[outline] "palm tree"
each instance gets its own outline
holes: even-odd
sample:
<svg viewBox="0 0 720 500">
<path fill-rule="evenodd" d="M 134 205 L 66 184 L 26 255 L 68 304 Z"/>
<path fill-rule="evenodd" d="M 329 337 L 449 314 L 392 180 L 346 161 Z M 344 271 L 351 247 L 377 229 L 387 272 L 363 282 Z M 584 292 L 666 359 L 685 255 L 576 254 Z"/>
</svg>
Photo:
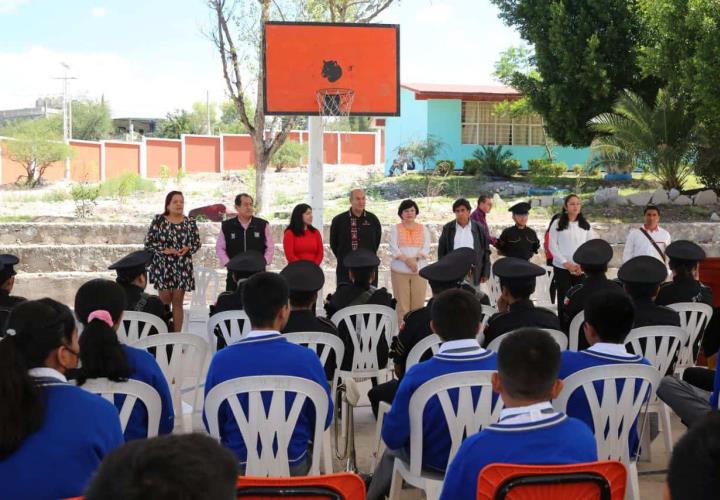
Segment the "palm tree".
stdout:
<svg viewBox="0 0 720 500">
<path fill-rule="evenodd" d="M 590 166 L 604 166 L 610 169 L 631 171 L 639 167 L 647 170 L 660 181 L 664 189 L 681 189 L 692 171 L 692 163 L 694 156 L 694 139 L 695 121 L 680 101 L 674 98 L 665 90 L 659 90 L 654 106 L 648 105 L 639 95 L 626 90 L 615 103 L 612 112 L 600 114 L 588 122 L 589 127 L 598 134 L 591 144 L 593 155 Z"/>
</svg>

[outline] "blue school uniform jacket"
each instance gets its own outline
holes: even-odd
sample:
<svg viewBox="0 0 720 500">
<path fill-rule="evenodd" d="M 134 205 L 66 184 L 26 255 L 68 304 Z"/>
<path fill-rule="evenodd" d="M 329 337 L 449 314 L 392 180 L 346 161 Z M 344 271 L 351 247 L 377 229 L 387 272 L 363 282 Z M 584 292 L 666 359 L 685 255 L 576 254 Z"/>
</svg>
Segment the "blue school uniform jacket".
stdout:
<svg viewBox="0 0 720 500">
<path fill-rule="evenodd" d="M 531 423 L 505 424 L 501 422 L 489 426 L 464 441 L 447 470 L 441 495 L 441 500 L 475 500 L 479 474 L 486 465 L 497 463 L 504 463 L 528 465 L 562 465 L 597 461 L 595 438 L 584 423 L 560 413 Z"/>
<path fill-rule="evenodd" d="M 587 349 L 579 352 L 567 351 L 562 352 L 561 368 L 559 378 L 564 379 L 576 372 L 585 369 L 600 366 L 632 363 L 650 365 L 648 360 L 639 355 L 631 354 L 621 356 Z M 585 422 L 594 433 L 593 418 L 584 391 L 576 390 L 567 402 L 566 414 Z M 631 454 L 635 452 L 639 443 L 635 421 L 629 435 L 629 447 Z M 622 383 L 618 381 L 618 394 L 622 387 Z M 598 395 L 602 398 L 602 391 L 598 389 Z M 595 383 L 596 387 L 600 388 L 600 383 Z"/>
<path fill-rule="evenodd" d="M 149 352 L 123 344 L 131 371 L 129 378 L 143 382 L 151 386 L 159 393 L 162 405 L 159 431 L 160 435 L 171 433 L 174 427 L 174 411 L 172 398 L 167 381 L 154 357 Z M 141 402 L 137 401 L 134 406 L 124 433 L 126 441 L 147 438 L 148 419 L 147 410 Z M 116 396 L 115 401 L 116 408 L 120 411 L 126 396 Z"/>
<path fill-rule="evenodd" d="M 385 417 L 382 429 L 382 437 L 387 446 L 392 449 L 405 448 L 409 453 L 410 441 L 410 426 L 409 403 L 414 392 L 427 381 L 440 376 L 457 372 L 483 370 L 495 370 L 497 357 L 494 352 L 483 350 L 481 352 L 467 355 L 452 355 L 437 353 L 430 359 L 412 366 L 401 380 L 390 410 Z M 423 417 L 423 468 L 445 471 L 451 446 L 451 440 L 443 410 L 437 397 L 433 397 L 426 406 Z M 455 408 L 457 404 L 458 390 L 452 390 L 448 393 Z M 479 389 L 472 393 L 477 397 Z M 498 398 L 494 394 L 493 403 Z"/>
<path fill-rule="evenodd" d="M 42 384 L 46 401 L 44 422 L 39 430 L 27 437 L 13 454 L 0 462 L 0 498 L 16 500 L 53 500 L 81 495 L 106 454 L 123 444 L 123 437 L 117 412 L 113 405 L 99 396 L 58 380 L 42 378 Z"/>
<path fill-rule="evenodd" d="M 720 390 L 720 369 L 716 369 L 715 373 L 714 386 L 712 394 L 711 394 L 709 402 L 712 409 L 718 409 L 718 401 Z"/>
<path fill-rule="evenodd" d="M 211 362 L 207 375 L 205 386 L 205 396 L 214 387 L 225 381 L 238 377 L 284 375 L 309 379 L 324 388 L 329 400 L 328 412 L 325 418 L 325 428 L 328 428 L 332 420 L 333 408 L 330 389 L 326 380 L 323 366 L 315 352 L 303 346 L 289 342 L 277 332 L 269 332 L 265 335 L 247 337 L 217 352 Z M 307 400 L 304 405 L 291 438 L 288 451 L 290 466 L 299 465 L 306 457 L 309 441 L 313 436 L 315 421 L 314 406 Z M 245 463 L 247 456 L 246 448 L 239 429 L 228 403 L 224 402 L 220 407 L 218 416 L 221 442 L 237 456 L 241 463 Z M 290 410 L 294 395 L 287 394 L 286 411 Z M 269 394 L 262 394 L 267 409 L 271 399 Z M 240 397 L 241 405 L 247 411 L 247 397 Z M 204 419 L 207 427 L 207 419 L 204 414 Z"/>
</svg>

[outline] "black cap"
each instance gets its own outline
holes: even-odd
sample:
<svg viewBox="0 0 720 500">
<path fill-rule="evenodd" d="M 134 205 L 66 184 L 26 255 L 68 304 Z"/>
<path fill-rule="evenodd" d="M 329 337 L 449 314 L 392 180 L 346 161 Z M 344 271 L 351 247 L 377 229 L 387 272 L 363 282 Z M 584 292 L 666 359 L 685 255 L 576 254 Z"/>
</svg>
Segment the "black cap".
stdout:
<svg viewBox="0 0 720 500">
<path fill-rule="evenodd" d="M 321 268 L 313 262 L 304 260 L 300 260 L 288 264 L 279 274 L 285 278 L 290 291 L 303 292 L 312 292 L 320 290 L 323 287 L 325 280 L 324 274 Z"/>
<path fill-rule="evenodd" d="M 531 207 L 530 203 L 524 202 L 520 202 L 510 207 L 508 211 L 512 212 L 515 215 L 525 215 L 529 214 Z"/>
<path fill-rule="evenodd" d="M 629 283 L 646 284 L 661 284 L 667 277 L 667 269 L 664 263 L 654 257 L 648 256 L 639 256 L 631 259 L 626 262 L 619 268 L 618 277 L 621 281 Z"/>
<path fill-rule="evenodd" d="M 116 270 L 118 277 L 126 280 L 131 281 L 146 271 L 146 265 L 151 259 L 152 255 L 147 250 L 141 250 L 130 253 L 119 260 L 111 264 L 107 269 Z"/>
<path fill-rule="evenodd" d="M 429 281 L 443 283 L 458 283 L 462 281 L 469 272 L 476 259 L 476 255 L 474 251 L 468 248 L 461 248 L 448 253 L 439 260 L 422 268 L 419 272 L 420 276 Z"/>
<path fill-rule="evenodd" d="M 668 257 L 673 259 L 689 261 L 701 261 L 706 258 L 706 254 L 702 247 L 691 241 L 685 240 L 677 240 L 668 245 L 665 252 Z"/>
<path fill-rule="evenodd" d="M 512 257 L 506 257 L 496 261 L 492 268 L 492 273 L 500 278 L 524 280 L 525 279 L 533 279 L 546 273 L 545 269 L 524 259 Z"/>
<path fill-rule="evenodd" d="M 580 245 L 573 255 L 573 261 L 580 265 L 600 267 L 607 265 L 613 257 L 613 250 L 611 246 L 607 241 L 600 239 L 592 239 Z"/>
<path fill-rule="evenodd" d="M 236 255 L 227 262 L 226 267 L 229 271 L 235 272 L 256 273 L 264 271 L 266 267 L 266 262 L 264 256 L 260 252 L 252 250 L 246 251 Z"/>
<path fill-rule="evenodd" d="M 363 248 L 359 248 L 352 251 L 343 259 L 343 265 L 349 269 L 358 268 L 375 267 L 380 264 L 380 260 L 374 252 Z"/>
<path fill-rule="evenodd" d="M 0 283 L 5 282 L 9 278 L 17 274 L 13 267 L 19 263 L 19 259 L 17 256 L 10 254 L 0 254 Z"/>
</svg>

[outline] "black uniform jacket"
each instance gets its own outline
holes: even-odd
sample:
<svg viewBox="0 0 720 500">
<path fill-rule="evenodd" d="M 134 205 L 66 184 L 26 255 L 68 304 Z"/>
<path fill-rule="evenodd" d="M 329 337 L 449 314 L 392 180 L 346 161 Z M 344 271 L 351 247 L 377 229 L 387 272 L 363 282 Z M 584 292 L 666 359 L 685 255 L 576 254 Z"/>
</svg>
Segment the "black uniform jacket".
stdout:
<svg viewBox="0 0 720 500">
<path fill-rule="evenodd" d="M 483 345 L 486 346 L 493 340 L 499 336 L 510 331 L 525 327 L 531 327 L 560 330 L 560 326 L 558 318 L 552 311 L 539 307 L 535 307 L 531 300 L 522 300 L 511 304 L 508 312 L 499 312 L 490 317 L 487 327 L 484 333 L 484 340 Z"/>
<path fill-rule="evenodd" d="M 503 230 L 495 245 L 499 252 L 503 255 L 509 257 L 514 257 L 529 260 L 533 255 L 537 253 L 540 247 L 540 242 L 535 231 L 529 227 L 520 228 L 516 225 Z"/>
</svg>

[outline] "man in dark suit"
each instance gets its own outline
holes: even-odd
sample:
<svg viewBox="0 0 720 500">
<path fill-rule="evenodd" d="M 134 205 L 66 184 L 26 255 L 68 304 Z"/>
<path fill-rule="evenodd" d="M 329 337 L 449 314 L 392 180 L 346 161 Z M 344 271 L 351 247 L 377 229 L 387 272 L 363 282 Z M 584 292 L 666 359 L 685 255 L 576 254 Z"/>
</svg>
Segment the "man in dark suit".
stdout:
<svg viewBox="0 0 720 500">
<path fill-rule="evenodd" d="M 552 311 L 535 306 L 530 298 L 535 289 L 536 277 L 544 275 L 545 269 L 523 259 L 511 257 L 506 257 L 495 262 L 492 273 L 500 278 L 501 294 L 498 302 L 499 312 L 490 317 L 485 331 L 483 346 L 487 346 L 491 341 L 503 334 L 523 327 L 532 327 L 559 330 L 560 326 L 558 318 Z"/>
<path fill-rule="evenodd" d="M 470 218 L 471 206 L 468 200 L 461 198 L 453 202 L 453 211 L 455 215 L 455 220 L 444 225 L 438 244 L 438 258 L 440 259 L 453 250 L 463 247 L 472 248 L 476 254 L 476 258 L 472 285 L 476 287 L 488 280 L 490 273 L 490 252 L 486 232 L 475 221 Z"/>
<path fill-rule="evenodd" d="M 667 325 L 672 326 L 680 326 L 679 313 L 667 307 L 654 304 L 654 300 L 658 293 L 661 284 L 667 278 L 667 269 L 661 260 L 648 256 L 638 256 L 629 260 L 622 265 L 618 272 L 618 278 L 623 284 L 625 290 L 633 301 L 635 308 L 635 315 L 634 328 L 649 326 Z"/>
</svg>

